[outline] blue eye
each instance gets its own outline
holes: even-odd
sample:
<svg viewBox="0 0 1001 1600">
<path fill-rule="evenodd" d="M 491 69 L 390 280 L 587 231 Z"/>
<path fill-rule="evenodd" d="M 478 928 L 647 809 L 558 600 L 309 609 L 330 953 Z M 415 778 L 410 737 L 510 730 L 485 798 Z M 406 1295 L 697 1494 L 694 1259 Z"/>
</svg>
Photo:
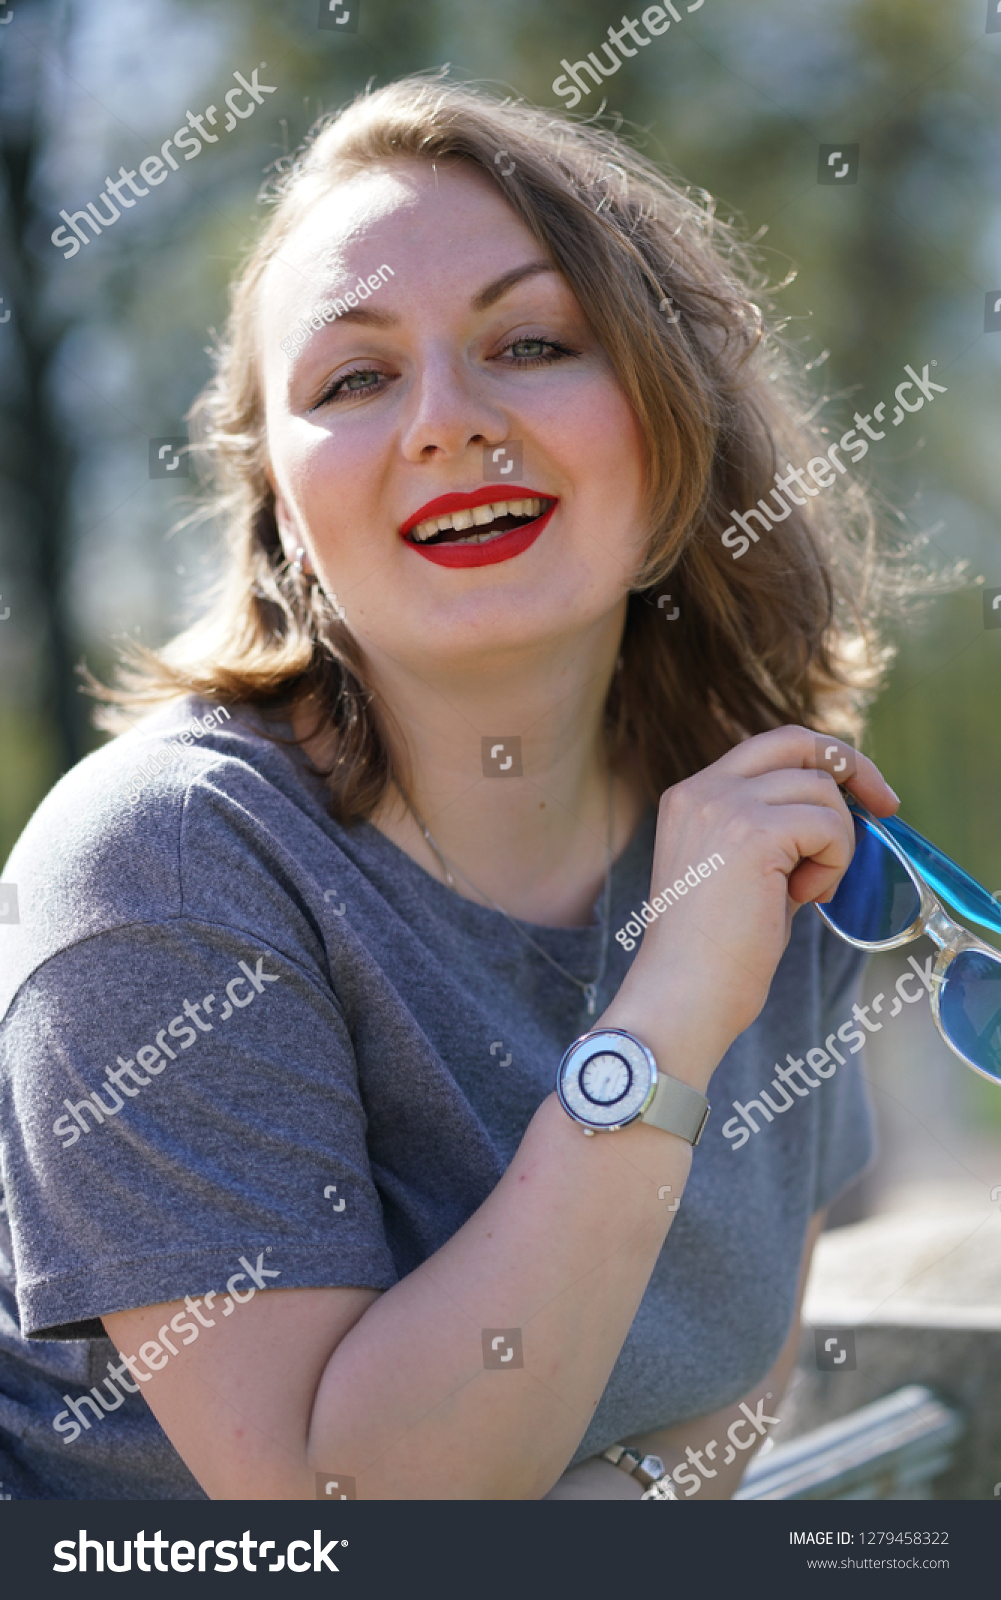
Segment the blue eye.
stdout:
<svg viewBox="0 0 1001 1600">
<path fill-rule="evenodd" d="M 510 354 L 516 364 L 523 366 L 551 364 L 562 359 L 576 356 L 580 353 L 550 340 L 531 337 L 517 340 L 504 347 L 503 354 Z M 534 347 L 531 354 L 524 353 L 524 347 Z"/>
<path fill-rule="evenodd" d="M 380 381 L 385 379 L 386 375 L 374 369 L 360 368 L 349 372 L 334 382 L 311 409 L 316 409 L 329 401 L 337 401 L 347 396 L 355 396 L 370 392 L 375 392 L 380 386 Z M 376 382 L 355 382 L 355 380 L 370 380 Z"/>
</svg>

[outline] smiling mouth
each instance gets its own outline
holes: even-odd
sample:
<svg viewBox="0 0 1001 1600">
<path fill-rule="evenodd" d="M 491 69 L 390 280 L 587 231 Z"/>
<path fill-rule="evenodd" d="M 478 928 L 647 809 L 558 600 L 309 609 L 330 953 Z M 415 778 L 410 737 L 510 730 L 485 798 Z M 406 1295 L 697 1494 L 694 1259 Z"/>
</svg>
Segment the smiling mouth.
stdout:
<svg viewBox="0 0 1001 1600">
<path fill-rule="evenodd" d="M 521 499 L 494 502 L 428 519 L 412 528 L 405 536 L 406 541 L 425 547 L 446 544 L 478 545 L 486 543 L 536 520 L 555 505 L 555 498 L 530 497 Z"/>
</svg>

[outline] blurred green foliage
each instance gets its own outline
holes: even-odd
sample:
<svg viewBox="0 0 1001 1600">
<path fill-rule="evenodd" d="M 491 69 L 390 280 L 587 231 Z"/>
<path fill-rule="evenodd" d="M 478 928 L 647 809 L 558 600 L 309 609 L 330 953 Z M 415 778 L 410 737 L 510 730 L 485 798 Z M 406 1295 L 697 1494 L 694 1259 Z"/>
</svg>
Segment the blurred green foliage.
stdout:
<svg viewBox="0 0 1001 1600">
<path fill-rule="evenodd" d="M 943 563 L 965 557 L 972 576 L 1000 585 L 996 378 L 1001 344 L 983 333 L 984 295 L 998 281 L 1000 36 L 985 36 L 981 0 L 945 7 L 936 0 L 710 0 L 607 80 L 607 112 L 650 154 L 717 196 L 723 216 L 742 213 L 750 233 L 768 227 L 761 246 L 775 281 L 795 265 L 798 275 L 784 294 L 792 339 L 829 402 L 831 433 L 892 394 L 906 362 L 920 368 L 934 358 L 949 393 L 871 450 L 863 471 L 901 512 L 904 537 L 932 530 L 926 553 Z M 184 202 L 147 211 L 140 231 L 122 223 L 88 254 L 86 289 L 68 307 L 73 337 L 130 366 L 120 385 L 72 386 L 66 406 L 87 466 L 77 477 L 69 577 L 85 572 L 95 593 L 113 594 L 126 564 L 132 579 L 115 602 L 78 610 L 75 645 L 98 672 L 109 672 L 113 632 L 140 627 L 145 638 L 165 639 L 197 599 L 211 566 L 204 536 L 166 538 L 177 507 L 163 485 L 145 482 L 146 439 L 173 432 L 209 371 L 205 333 L 225 315 L 227 281 L 254 234 L 254 197 L 264 167 L 298 143 L 315 117 L 374 81 L 449 62 L 454 73 L 559 106 L 551 87 L 563 56 L 574 62 L 598 47 L 621 7 L 592 0 L 460 4 L 455 0 L 363 0 L 359 33 L 341 38 L 317 28 L 317 0 L 276 5 L 258 0 L 166 0 L 149 15 L 213 29 L 203 71 L 189 63 L 177 106 L 202 104 L 238 64 L 265 61 L 281 92 L 223 148 L 193 163 Z M 937 598 L 898 638 L 899 658 L 873 714 L 866 745 L 904 799 L 904 814 L 991 887 L 1001 886 L 1001 831 L 996 827 L 993 785 L 999 773 L 1001 632 L 985 632 L 978 590 Z M 59 752 L 32 686 L 43 677 L 41 659 L 0 685 L 0 859 L 59 770 Z M 106 109 L 105 147 L 117 162 L 156 146 L 123 134 L 122 79 L 96 67 L 82 90 Z M 816 182 L 818 141 L 860 144 L 859 182 L 839 190 Z M 53 262 L 46 235 L 62 197 L 46 205 L 39 259 L 57 301 L 69 279 Z M 70 6 L 74 26 L 55 75 L 70 73 L 72 39 L 96 27 L 88 8 Z M 71 120 L 50 115 L 49 154 L 74 136 Z M 141 49 L 133 71 L 156 77 L 156 38 Z M 8 559 L 13 524 L 0 520 L 0 563 Z M 141 38 L 145 0 L 123 6 Z M 577 113 L 598 111 L 597 91 Z"/>
</svg>

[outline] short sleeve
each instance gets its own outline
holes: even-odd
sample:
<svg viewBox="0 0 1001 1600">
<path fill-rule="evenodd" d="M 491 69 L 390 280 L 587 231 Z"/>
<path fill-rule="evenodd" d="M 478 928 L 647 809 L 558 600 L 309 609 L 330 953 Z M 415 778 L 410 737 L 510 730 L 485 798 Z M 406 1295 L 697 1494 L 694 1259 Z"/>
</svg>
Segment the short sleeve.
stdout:
<svg viewBox="0 0 1001 1600">
<path fill-rule="evenodd" d="M 246 931 L 179 918 L 102 933 L 63 950 L 38 969 L 19 991 L 3 1028 L 4 1161 L 23 1333 L 56 1339 L 104 1337 L 98 1318 L 107 1313 L 217 1290 L 237 1275 L 244 1296 L 251 1287 L 391 1286 L 397 1279 L 366 1151 L 366 1121 L 349 1032 L 329 981 Z"/>
<path fill-rule="evenodd" d="M 842 1041 L 837 1047 L 844 1060 L 825 1085 L 820 1104 L 814 1211 L 827 1208 L 871 1164 L 876 1152 L 874 1117 L 863 1069 L 864 1051 L 852 1054 Z M 820 940 L 820 1000 L 821 1040 L 826 1040 L 852 1018 L 852 1006 L 859 998 L 868 958 L 822 925 Z M 864 1036 L 864 1030 L 855 1022 L 854 1029 Z"/>
</svg>

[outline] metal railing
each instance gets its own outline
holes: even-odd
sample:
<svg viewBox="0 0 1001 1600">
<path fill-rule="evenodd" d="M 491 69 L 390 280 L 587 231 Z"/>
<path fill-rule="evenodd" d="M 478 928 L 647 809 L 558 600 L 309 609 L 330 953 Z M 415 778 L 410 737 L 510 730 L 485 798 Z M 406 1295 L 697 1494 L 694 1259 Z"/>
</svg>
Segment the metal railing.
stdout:
<svg viewBox="0 0 1001 1600">
<path fill-rule="evenodd" d="M 895 1500 L 931 1499 L 931 1482 L 953 1463 L 954 1446 L 966 1430 L 962 1414 L 944 1404 L 929 1388 L 911 1384 L 869 1405 L 774 1448 L 752 1461 L 733 1499 L 742 1500 Z"/>
</svg>

